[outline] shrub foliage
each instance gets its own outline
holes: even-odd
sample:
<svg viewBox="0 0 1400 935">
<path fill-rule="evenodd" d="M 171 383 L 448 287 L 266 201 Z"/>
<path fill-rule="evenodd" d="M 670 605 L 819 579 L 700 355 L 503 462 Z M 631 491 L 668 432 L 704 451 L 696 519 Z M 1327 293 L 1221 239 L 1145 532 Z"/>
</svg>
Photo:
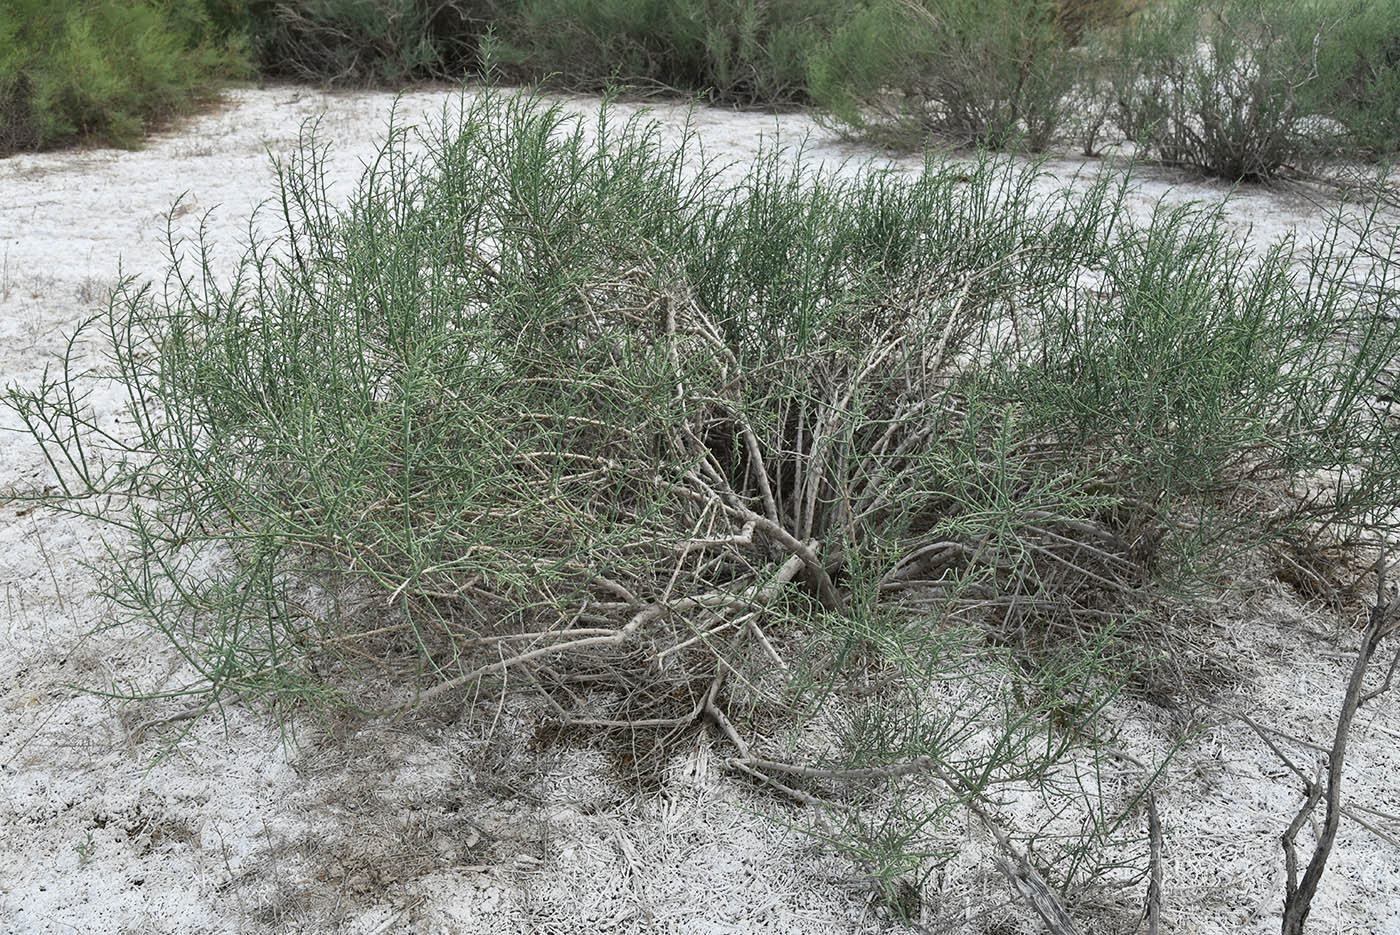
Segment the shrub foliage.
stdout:
<svg viewBox="0 0 1400 935">
<path fill-rule="evenodd" d="M 1320 0 L 1283 4 L 1258 0 L 864 0 L 676 0 L 110 0 L 48 4 L 17 0 L 0 12 L 0 152 L 51 145 L 81 137 L 131 144 L 149 121 L 179 110 L 253 60 L 262 76 L 344 86 L 397 86 L 420 80 L 458 81 L 478 75 L 576 90 L 686 93 L 738 105 L 815 104 L 851 134 L 907 149 L 940 142 L 1042 151 L 1074 140 L 1089 155 L 1118 129 L 1154 158 L 1232 179 L 1261 179 L 1340 157 L 1390 158 L 1400 142 L 1400 11 L 1383 0 Z"/>
<path fill-rule="evenodd" d="M 1283 4 L 1257 0 L 1174 0 L 1149 7 L 1120 38 L 1114 83 L 1118 123 L 1129 136 L 1145 144 L 1156 157 L 1232 179 L 1264 179 L 1286 168 L 1307 168 L 1320 159 L 1341 154 L 1395 152 L 1400 131 L 1400 8 L 1367 0 L 1328 0 Z"/>
<path fill-rule="evenodd" d="M 79 0 L 13 0 L 0 7 L 0 155 L 22 149 L 44 148 L 79 139 L 103 140 L 121 145 L 134 145 L 151 122 L 188 109 L 222 80 L 241 74 L 245 66 L 237 41 L 222 38 L 198 0 L 160 0 L 92 3 Z"/>
<path fill-rule="evenodd" d="M 949 0 L 882 0 L 859 9 L 838 27 L 828 47 L 811 57 L 811 83 L 815 97 L 846 123 L 894 142 L 921 142 L 930 132 L 953 140 L 1000 147 L 1022 141 L 1033 150 L 1044 149 L 1059 136 L 1067 116 L 1067 100 L 1079 76 L 1080 65 L 1072 50 L 1091 26 L 1100 26 L 1124 15 L 1123 5 L 1115 0 L 1056 4 L 1047 0 L 998 0 L 992 3 Z"/>
<path fill-rule="evenodd" d="M 400 85 L 410 81 L 429 79 L 458 79 L 476 69 L 478 44 L 489 8 L 484 0 L 266 0 L 255 10 L 254 45 L 264 75 L 336 85 Z"/>
</svg>

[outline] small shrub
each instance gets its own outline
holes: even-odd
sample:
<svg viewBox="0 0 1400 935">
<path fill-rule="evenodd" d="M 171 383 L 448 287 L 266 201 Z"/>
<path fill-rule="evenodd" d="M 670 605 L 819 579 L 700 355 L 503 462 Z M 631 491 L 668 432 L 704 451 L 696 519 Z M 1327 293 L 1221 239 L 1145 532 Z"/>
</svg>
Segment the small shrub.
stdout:
<svg viewBox="0 0 1400 935">
<path fill-rule="evenodd" d="M 351 83 L 397 84 L 426 77 L 455 80 L 487 68 L 514 81 L 545 81 L 557 87 L 595 91 L 617 84 L 705 94 L 713 101 L 787 104 L 805 98 L 806 58 L 841 5 L 830 0 L 781 0 L 775 4 L 750 0 L 687 0 L 663 3 L 653 0 L 318 0 L 308 3 L 272 2 L 257 11 L 256 45 L 266 73 L 336 84 Z"/>
<path fill-rule="evenodd" d="M 1082 65 L 1071 52 L 1088 27 L 1116 20 L 1125 10 L 1118 2 L 1053 3 L 1048 0 L 998 0 L 993 4 L 956 0 L 882 0 L 857 11 L 836 31 L 826 52 L 812 59 L 810 81 L 814 97 L 850 128 L 896 143 L 919 146 L 930 133 L 957 141 L 999 147 L 1023 143 L 1034 152 L 1046 148 L 1060 133 Z"/>
<path fill-rule="evenodd" d="M 1374 154 L 1391 151 L 1400 135 L 1400 45 L 1400 15 L 1392 4 L 1360 0 L 1282 4 L 1259 0 L 1177 0 L 1147 9 L 1123 35 L 1115 84 L 1117 121 L 1130 137 L 1146 145 L 1155 157 L 1231 179 L 1264 179 L 1287 167 L 1306 168 L 1323 158 L 1359 148 Z"/>
<path fill-rule="evenodd" d="M 705 43 L 707 26 L 702 3 L 659 0 L 523 0 L 514 4 L 501 4 L 499 63 L 511 69 L 508 73 L 521 78 L 547 78 L 567 87 L 595 90 L 614 80 L 679 89 L 698 89 L 708 84 Z"/>
<path fill-rule="evenodd" d="M 1382 0 L 1339 0 L 1324 8 L 1331 28 L 1316 51 L 1320 80 L 1308 103 L 1311 111 L 1328 115 L 1345 126 L 1347 155 L 1363 154 L 1383 159 L 1400 153 L 1400 7 Z"/>
<path fill-rule="evenodd" d="M 678 0 L 522 0 L 498 4 L 498 27 L 507 73 L 521 79 L 540 80 L 576 89 L 599 90 L 614 82 L 703 93 L 716 102 L 784 104 L 806 99 L 806 61 L 844 7 L 833 0 Z"/>
<path fill-rule="evenodd" d="M 0 78 L 0 155 L 21 151 L 38 149 L 43 139 L 39 116 L 36 110 L 32 85 L 27 74 L 21 72 Z"/>
</svg>

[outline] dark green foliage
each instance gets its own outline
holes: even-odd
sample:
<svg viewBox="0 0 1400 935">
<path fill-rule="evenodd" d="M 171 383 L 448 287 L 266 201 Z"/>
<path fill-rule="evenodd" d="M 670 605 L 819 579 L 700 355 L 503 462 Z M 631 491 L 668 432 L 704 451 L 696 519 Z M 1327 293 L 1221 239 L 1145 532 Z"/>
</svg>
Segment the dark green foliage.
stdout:
<svg viewBox="0 0 1400 935">
<path fill-rule="evenodd" d="M 459 80 L 476 70 L 479 40 L 488 22 L 490 0 L 260 0 L 252 12 L 255 50 L 264 75 L 336 85 L 370 85 L 393 86 L 416 80 L 433 79 Z"/>
<path fill-rule="evenodd" d="M 42 139 L 40 121 L 36 106 L 31 79 L 23 72 L 0 76 L 0 155 L 40 148 Z"/>
<path fill-rule="evenodd" d="M 0 153 L 59 145 L 79 138 L 133 146 L 151 122 L 188 109 L 222 80 L 244 73 L 238 42 L 221 36 L 198 0 L 139 0 L 93 3 L 80 0 L 8 0 L 0 10 Z"/>
<path fill-rule="evenodd" d="M 516 81 L 543 81 L 571 89 L 599 90 L 614 84 L 705 93 L 713 100 L 746 103 L 781 103 L 804 99 L 807 56 L 845 6 L 832 0 L 685 0 L 665 3 L 654 0 L 258 0 L 244 11 L 264 74 L 330 83 L 392 85 L 420 79 L 459 80 L 489 67 L 497 74 Z"/>
<path fill-rule="evenodd" d="M 488 64 L 499 74 L 518 81 L 544 81 L 572 89 L 599 90 L 615 83 L 705 93 L 715 100 L 749 103 L 778 103 L 804 99 L 807 56 L 844 8 L 833 0 L 683 0 L 674 3 L 655 0 L 300 0 L 296 2 L 265 2 L 256 10 L 257 51 L 266 73 L 334 83 L 391 84 L 422 78 L 459 79 Z"/>
<path fill-rule="evenodd" d="M 100 2 L 16 0 L 0 10 L 0 152 L 52 145 L 79 137 L 133 144 L 149 120 L 182 110 L 253 57 L 263 76 L 338 85 L 392 87 L 419 80 L 463 81 L 490 72 L 498 79 L 593 92 L 612 87 L 680 92 L 740 105 L 817 104 L 854 135 L 901 147 L 920 148 L 932 136 L 951 143 L 1040 151 L 1072 139 L 1090 155 L 1115 123 L 1154 158 L 1234 179 L 1262 178 L 1338 155 L 1383 158 L 1400 151 L 1400 9 L 1385 0 L 1158 0 L 1146 6 L 1139 0 L 623 0 L 104 0 Z"/>
<path fill-rule="evenodd" d="M 844 14 L 847 5 L 830 0 L 680 0 L 520 0 L 510 3 L 498 2 L 502 61 L 509 74 L 532 79 L 550 78 L 567 87 L 599 89 L 614 81 L 707 93 L 713 100 L 746 103 L 781 103 L 806 99 L 806 60 Z"/>
<path fill-rule="evenodd" d="M 1400 153 L 1400 5 L 1386 0 L 1335 0 L 1328 10 L 1331 27 L 1327 42 L 1318 47 L 1319 93 L 1310 100 L 1311 109 L 1340 121 L 1345 128 L 1350 149 L 1382 158 Z"/>
</svg>

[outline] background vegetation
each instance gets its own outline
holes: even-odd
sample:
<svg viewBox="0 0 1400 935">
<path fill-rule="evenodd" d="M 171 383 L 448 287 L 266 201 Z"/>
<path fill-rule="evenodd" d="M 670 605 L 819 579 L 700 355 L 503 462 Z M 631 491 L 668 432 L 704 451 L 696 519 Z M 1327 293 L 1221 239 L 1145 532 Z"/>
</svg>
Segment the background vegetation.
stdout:
<svg viewBox="0 0 1400 935">
<path fill-rule="evenodd" d="M 1092 154 L 1104 140 L 1125 135 L 1143 155 L 1229 178 L 1265 178 L 1344 157 L 1388 160 L 1400 150 L 1400 9 L 1386 0 L 990 0 L 769 0 L 104 0 L 100 2 L 15 0 L 0 9 L 0 152 L 55 145 L 81 138 L 132 145 L 149 122 L 189 107 L 225 79 L 252 75 L 336 85 L 398 86 L 420 80 L 457 81 L 490 72 L 498 78 L 590 92 L 623 85 L 637 92 L 670 91 L 745 106 L 814 105 L 852 135 L 914 150 L 930 141 L 1038 151 L 1072 144 Z"/>
<path fill-rule="evenodd" d="M 133 146 L 153 121 L 187 110 L 211 95 L 223 81 L 249 73 L 242 43 L 232 28 L 239 18 L 234 13 L 197 0 L 137 0 L 93 3 L 86 0 L 9 0 L 0 6 L 0 154 L 26 149 L 46 148 L 79 140 L 99 141 Z"/>
<path fill-rule="evenodd" d="M 1149 7 L 1116 37 L 1113 85 L 1114 115 L 1121 129 L 1159 158 L 1230 178 L 1264 178 L 1287 166 L 1303 167 L 1338 154 L 1384 156 L 1395 153 L 1400 142 L 1400 7 L 1357 0 L 1313 0 L 1297 3 L 1272 3 L 1267 0 L 1178 0 Z"/>
<path fill-rule="evenodd" d="M 1057 140 L 1076 106 L 1073 93 L 1093 64 L 1077 49 L 1095 29 L 1106 29 L 1125 21 L 1131 8 L 1124 0 L 1077 0 L 1068 3 L 1043 0 L 999 0 L 989 3 L 943 0 L 877 0 L 843 19 L 826 46 L 813 50 L 808 67 L 815 99 L 851 128 L 906 146 L 935 134 L 946 139 L 1000 148 L 1020 143 L 1039 151 Z"/>
</svg>

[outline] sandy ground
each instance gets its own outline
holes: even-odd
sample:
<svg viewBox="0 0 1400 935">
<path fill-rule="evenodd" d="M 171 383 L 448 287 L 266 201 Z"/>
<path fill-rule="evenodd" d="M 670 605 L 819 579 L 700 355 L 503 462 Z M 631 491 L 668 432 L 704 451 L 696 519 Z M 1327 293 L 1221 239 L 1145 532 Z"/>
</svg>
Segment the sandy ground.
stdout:
<svg viewBox="0 0 1400 935">
<path fill-rule="evenodd" d="M 714 766 L 704 737 L 678 757 L 663 793 L 642 795 L 612 780 L 608 764 L 594 753 L 543 748 L 476 722 L 368 726 L 335 735 L 310 727 L 293 743 L 255 713 L 235 708 L 203 723 L 170 758 L 151 766 L 163 740 L 128 732 L 144 715 L 80 690 L 155 678 L 173 666 L 167 646 L 127 634 L 86 636 L 110 614 L 90 593 L 102 545 L 94 526 L 0 500 L 0 927 L 6 933 L 385 932 L 866 932 L 902 930 L 877 909 L 852 864 L 764 815 L 783 808 L 730 781 Z M 246 233 L 251 212 L 274 189 L 270 156 L 293 148 L 301 121 L 318 117 L 336 182 L 351 182 L 383 133 L 393 96 L 274 88 L 234 92 L 224 108 L 181 125 L 137 152 L 103 150 L 20 156 L 0 161 L 0 373 L 7 383 L 33 384 L 76 323 L 96 309 L 119 274 L 156 277 L 163 271 L 161 236 L 177 197 L 176 227 L 189 232 L 205 217 L 215 240 L 233 247 Z M 1277 931 L 1284 865 L 1277 838 L 1300 802 L 1300 785 L 1253 733 L 1227 717 L 1133 703 L 1120 709 L 1125 753 L 1155 763 L 1180 742 L 1158 792 L 1166 836 L 1166 931 L 1187 933 Z M 1230 662 L 1212 700 L 1221 711 L 1242 711 L 1298 738 L 1326 744 L 1358 634 L 1353 622 L 1312 605 L 1280 584 L 1252 582 L 1195 629 L 1194 638 Z M 1400 934 L 1400 818 L 1400 699 L 1391 694 L 1361 712 L 1349 757 L 1349 801 L 1371 808 L 1369 830 L 1347 820 L 1314 908 L 1311 932 Z M 983 859 L 963 859 L 929 881 L 919 911 L 929 930 L 998 933 L 1037 930 Z M 871 156 L 837 141 L 807 119 L 700 110 L 692 119 L 710 154 L 743 163 L 779 125 L 786 140 L 809 137 L 808 156 L 831 166 Z M 1321 193 L 1252 189 L 1235 194 L 1226 208 L 1230 226 L 1258 240 L 1319 229 Z M 1159 202 L 1222 201 L 1226 187 L 1176 177 L 1145 176 L 1131 201 L 1137 211 Z M 0 434 L 0 489 L 44 483 L 44 462 L 26 437 Z M 1142 895 L 1135 889 L 1085 913 L 1086 930 L 1137 931 Z M 449 93 L 421 91 L 402 96 L 399 118 L 414 120 L 439 108 Z M 653 108 L 672 139 L 685 121 L 685 107 Z M 101 390 L 91 400 L 103 420 L 122 416 Z M 1279 742 L 1310 769 L 1318 755 L 1303 744 Z M 980 830 L 962 829 L 971 855 L 986 854 Z M 1067 160 L 1047 167 L 1066 178 L 1083 167 Z M 0 427 L 17 426 L 6 409 Z"/>
</svg>

